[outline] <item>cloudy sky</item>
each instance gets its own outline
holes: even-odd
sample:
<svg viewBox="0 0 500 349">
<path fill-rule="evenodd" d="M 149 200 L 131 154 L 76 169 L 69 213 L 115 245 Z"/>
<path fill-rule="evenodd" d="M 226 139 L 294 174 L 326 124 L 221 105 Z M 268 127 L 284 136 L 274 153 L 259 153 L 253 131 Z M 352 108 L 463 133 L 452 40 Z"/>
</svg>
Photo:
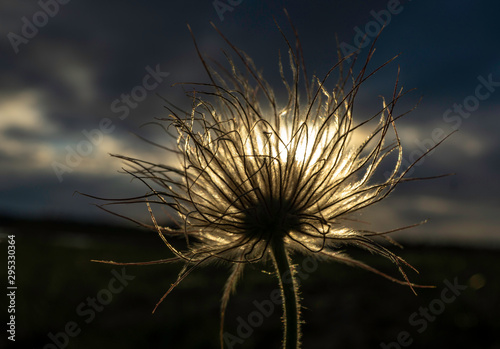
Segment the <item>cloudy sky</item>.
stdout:
<svg viewBox="0 0 500 349">
<path fill-rule="evenodd" d="M 408 162 L 445 135 L 458 130 L 416 168 L 412 176 L 429 176 L 453 172 L 457 175 L 431 181 L 407 183 L 396 190 L 389 199 L 360 216 L 380 229 L 389 229 L 429 219 L 428 223 L 400 235 L 402 239 L 455 244 L 500 244 L 499 224 L 500 190 L 498 179 L 500 152 L 498 137 L 500 104 L 500 47 L 496 44 L 500 27 L 498 20 L 500 5 L 492 1 L 339 1 L 323 2 L 227 0 L 214 1 L 61 1 L 2 2 L 0 16 L 0 213 L 26 217 L 43 217 L 118 222 L 115 218 L 91 205 L 95 200 L 73 194 L 77 191 L 108 197 L 126 197 L 144 193 L 146 189 L 119 172 L 121 161 L 109 157 L 108 153 L 118 153 L 166 163 L 174 161 L 169 155 L 139 139 L 136 134 L 166 145 L 170 140 L 156 127 L 144 124 L 167 114 L 159 95 L 186 107 L 190 103 L 180 85 L 172 86 L 175 82 L 207 81 L 185 23 L 190 24 L 203 53 L 218 59 L 226 46 L 210 24 L 210 20 L 236 45 L 249 54 L 271 83 L 279 90 L 278 51 L 285 52 L 285 45 L 274 23 L 274 17 L 287 34 L 292 34 L 282 9 L 286 7 L 300 35 L 308 70 L 322 76 L 336 61 L 336 33 L 345 52 L 356 45 L 365 33 L 370 44 L 384 19 L 388 23 L 377 43 L 371 70 L 400 52 L 398 59 L 367 82 L 359 97 L 358 117 L 380 102 L 380 95 L 389 97 L 400 65 L 400 83 L 408 89 L 417 88 L 401 104 L 409 107 L 423 97 L 417 109 L 398 124 L 405 149 L 404 159 Z M 121 212 L 143 218 L 147 213 L 145 207 L 125 208 Z"/>
</svg>

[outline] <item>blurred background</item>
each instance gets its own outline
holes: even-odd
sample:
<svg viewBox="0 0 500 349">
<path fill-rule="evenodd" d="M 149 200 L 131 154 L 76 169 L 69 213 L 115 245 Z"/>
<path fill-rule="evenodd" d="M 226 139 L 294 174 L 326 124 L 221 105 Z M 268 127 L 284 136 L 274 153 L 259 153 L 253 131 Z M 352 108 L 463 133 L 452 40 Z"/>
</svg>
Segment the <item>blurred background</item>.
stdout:
<svg viewBox="0 0 500 349">
<path fill-rule="evenodd" d="M 359 220 L 370 222 L 370 229 L 385 230 L 429 220 L 426 224 L 392 235 L 406 247 L 398 252 L 420 271 L 420 275 L 408 271 L 412 282 L 435 285 L 436 289 L 421 289 L 418 298 L 408 289 L 366 272 L 332 264 L 322 265 L 301 282 L 304 301 L 304 348 L 399 348 L 441 348 L 445 347 L 500 348 L 500 341 L 492 335 L 500 329 L 499 308 L 499 170 L 500 50 L 495 44 L 500 28 L 497 18 L 500 5 L 490 1 L 354 1 L 310 2 L 233 0 L 176 2 L 62 1 L 3 2 L 0 6 L 0 229 L 3 260 L 7 260 L 7 234 L 16 235 L 17 328 L 16 347 L 47 348 L 85 348 L 90 347 L 217 348 L 220 296 L 228 271 L 222 266 L 195 271 L 163 303 L 153 316 L 150 312 L 177 275 L 180 265 L 122 267 L 90 263 L 91 259 L 143 261 L 170 257 L 166 248 L 153 232 L 138 229 L 134 224 L 95 208 L 96 200 L 79 195 L 75 191 L 106 197 L 129 197 L 146 193 L 147 188 L 119 172 L 123 164 L 108 154 L 115 153 L 171 164 L 174 160 L 169 154 L 139 138 L 143 137 L 165 145 L 172 141 L 156 127 L 146 123 L 168 115 L 160 96 L 187 108 L 191 105 L 184 88 L 174 83 L 208 81 L 186 25 L 190 24 L 202 53 L 219 60 L 229 48 L 209 23 L 213 22 L 236 46 L 249 54 L 271 84 L 282 94 L 277 54 L 287 55 L 287 50 L 274 18 L 290 39 L 294 37 L 282 8 L 286 7 L 300 36 L 308 72 L 322 77 L 337 61 L 336 34 L 343 54 L 352 52 L 366 33 L 366 44 L 371 45 L 384 20 L 387 25 L 377 42 L 369 72 L 399 53 L 399 57 L 365 83 L 358 96 L 355 118 L 360 121 L 381 106 L 381 95 L 390 99 L 399 67 L 399 85 L 415 90 L 400 101 L 400 113 L 421 100 L 416 110 L 398 121 L 398 131 L 405 147 L 404 162 L 410 163 L 456 129 L 455 133 L 415 167 L 412 176 L 419 177 L 456 173 L 441 179 L 404 183 L 386 200 L 357 215 Z M 228 332 L 237 335 L 240 317 L 245 320 L 276 286 L 275 278 L 251 267 L 229 305 L 226 324 Z M 234 348 L 280 347 L 279 307 Z M 395 276 L 398 271 L 389 263 L 353 250 L 352 254 Z M 148 221 L 146 206 L 117 207 L 118 213 Z M 451 303 L 442 300 L 442 291 L 454 282 L 465 286 Z M 421 307 L 432 309 L 427 319 L 420 312 Z M 361 48 L 361 57 L 366 57 L 369 46 Z M 0 280 L 8 280 L 5 267 Z M 1 321 L 9 321 L 6 309 Z"/>
</svg>

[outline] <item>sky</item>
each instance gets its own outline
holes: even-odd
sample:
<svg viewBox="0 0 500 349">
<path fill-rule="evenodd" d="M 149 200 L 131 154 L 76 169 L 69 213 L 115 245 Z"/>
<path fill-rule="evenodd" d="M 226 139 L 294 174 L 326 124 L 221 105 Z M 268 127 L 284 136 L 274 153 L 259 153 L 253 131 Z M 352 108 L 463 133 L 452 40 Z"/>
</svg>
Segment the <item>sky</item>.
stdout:
<svg viewBox="0 0 500 349">
<path fill-rule="evenodd" d="M 123 164 L 108 154 L 115 153 L 166 163 L 177 161 L 168 154 L 140 139 L 144 137 L 165 144 L 171 142 L 159 128 L 149 124 L 155 118 L 168 116 L 161 96 L 183 107 L 191 104 L 179 82 L 206 82 L 207 77 L 199 60 L 186 24 L 190 25 L 202 53 L 219 60 L 228 48 L 209 22 L 214 23 L 227 38 L 251 57 L 277 91 L 281 89 L 278 66 L 278 52 L 286 53 L 286 46 L 275 24 L 275 19 L 287 36 L 294 37 L 282 8 L 287 9 L 300 37 L 308 70 L 320 76 L 337 62 L 336 35 L 344 54 L 357 45 L 362 35 L 371 44 L 382 23 L 388 23 L 376 43 L 376 51 L 370 65 L 372 70 L 398 54 L 397 59 L 366 82 L 359 95 L 355 118 L 360 119 L 382 103 L 379 96 L 390 97 L 400 67 L 399 84 L 408 90 L 415 88 L 400 104 L 409 108 L 421 99 L 416 110 L 398 122 L 398 130 L 404 146 L 403 160 L 409 163 L 448 134 L 457 131 L 415 167 L 412 176 L 431 176 L 450 173 L 455 175 L 439 179 L 404 183 L 386 200 L 362 213 L 358 218 L 381 231 L 428 220 L 427 224 L 396 234 L 398 239 L 427 243 L 479 246 L 500 246 L 500 205 L 498 119 L 500 108 L 500 48 L 497 44 L 500 27 L 497 16 L 500 4 L 492 1 L 340 1 L 322 2 L 227 0 L 213 1 L 109 1 L 50 0 L 45 1 L 2 2 L 0 9 L 0 214 L 27 218 L 45 218 L 120 223 L 125 223 L 93 206 L 98 201 L 79 195 L 76 191 L 104 197 L 128 197 L 145 193 L 148 189 L 119 172 Z M 119 212 L 138 218 L 147 218 L 146 207 L 121 207 Z M 369 48 L 361 48 L 362 56 Z"/>
</svg>

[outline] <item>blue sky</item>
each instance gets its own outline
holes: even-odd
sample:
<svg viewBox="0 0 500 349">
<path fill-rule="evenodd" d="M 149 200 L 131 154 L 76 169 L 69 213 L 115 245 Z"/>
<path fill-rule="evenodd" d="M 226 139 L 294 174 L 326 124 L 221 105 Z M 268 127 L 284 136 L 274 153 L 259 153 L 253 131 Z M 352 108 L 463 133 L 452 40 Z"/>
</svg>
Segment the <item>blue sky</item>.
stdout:
<svg viewBox="0 0 500 349">
<path fill-rule="evenodd" d="M 218 13 L 212 1 L 166 2 L 78 1 L 14 2 L 1 5 L 0 77 L 0 211 L 18 216 L 122 222 L 92 206 L 95 200 L 72 194 L 76 191 L 109 197 L 126 197 L 144 193 L 147 189 L 119 172 L 121 161 L 109 157 L 108 153 L 118 153 L 168 163 L 176 160 L 136 137 L 134 133 L 165 143 L 169 141 L 157 128 L 143 125 L 157 117 L 165 117 L 167 113 L 157 93 L 180 105 L 190 106 L 181 86 L 171 86 L 177 82 L 207 80 L 185 23 L 190 23 L 202 51 L 209 56 L 220 58 L 224 43 L 210 25 L 210 20 L 237 46 L 249 54 L 271 83 L 279 90 L 278 50 L 285 54 L 285 45 L 273 21 L 273 16 L 290 37 L 291 32 L 282 8 L 287 8 L 301 38 L 308 71 L 321 76 L 337 61 L 335 33 L 343 47 L 355 46 L 358 33 L 366 33 L 371 43 L 370 31 L 379 28 L 381 19 L 387 19 L 388 23 L 377 43 L 371 69 L 400 53 L 398 59 L 367 82 L 359 97 L 359 118 L 380 100 L 379 95 L 390 96 L 399 64 L 401 69 L 400 82 L 406 89 L 417 88 L 401 104 L 409 107 L 423 97 L 417 109 L 398 124 L 407 160 L 445 134 L 459 130 L 415 169 L 414 176 L 426 176 L 454 172 L 455 176 L 437 180 L 404 184 L 387 200 L 358 216 L 380 229 L 389 229 L 429 219 L 427 224 L 398 234 L 398 238 L 434 243 L 499 244 L 499 173 L 500 49 L 497 44 L 500 27 L 497 17 L 500 5 L 492 1 L 345 1 L 317 2 L 220 0 Z M 147 216 L 147 209 L 123 207 L 121 211 L 138 218 Z M 126 101 L 122 95 L 135 95 L 136 100 Z M 54 162 L 68 166 L 54 171 Z M 222 3 L 230 6 L 222 13 Z"/>
</svg>

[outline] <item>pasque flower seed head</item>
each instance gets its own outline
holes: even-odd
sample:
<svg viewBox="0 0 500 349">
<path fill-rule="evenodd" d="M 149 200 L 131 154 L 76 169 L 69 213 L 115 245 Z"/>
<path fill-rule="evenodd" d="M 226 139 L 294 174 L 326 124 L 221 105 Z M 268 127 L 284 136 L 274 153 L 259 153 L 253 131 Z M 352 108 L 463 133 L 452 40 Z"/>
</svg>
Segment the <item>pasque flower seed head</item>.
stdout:
<svg viewBox="0 0 500 349">
<path fill-rule="evenodd" d="M 403 178 L 409 169 L 401 169 L 403 152 L 395 124 L 400 115 L 394 115 L 395 104 L 405 94 L 396 81 L 390 101 L 382 99 L 381 108 L 364 121 L 356 123 L 353 118 L 356 96 L 363 84 L 391 60 L 369 73 L 368 64 L 374 52 L 373 45 L 357 74 L 353 73 L 357 55 L 351 56 L 351 62 L 346 68 L 346 58 L 339 55 L 339 61 L 323 77 L 308 79 L 299 40 L 295 48 L 286 40 L 292 79 L 286 79 L 281 58 L 278 66 L 288 98 L 279 102 L 272 88 L 250 58 L 220 34 L 232 50 L 234 58 L 227 54 L 227 68 L 218 63 L 210 63 L 195 46 L 209 78 L 208 83 L 191 83 L 192 110 L 185 111 L 167 102 L 169 117 L 158 121 L 168 134 L 175 134 L 178 146 L 166 150 L 177 154 L 180 163 L 167 165 L 116 155 L 130 164 L 133 169 L 126 171 L 149 186 L 150 192 L 143 197 L 116 201 L 120 203 L 146 201 L 156 230 L 175 256 L 169 259 L 135 264 L 145 264 L 181 261 L 185 264 L 177 280 L 165 296 L 195 268 L 214 261 L 232 264 L 232 273 L 225 287 L 222 308 L 222 319 L 228 299 L 246 264 L 270 260 L 274 263 L 282 290 L 285 317 L 285 348 L 297 348 L 300 342 L 300 308 L 295 277 L 290 286 L 283 283 L 281 275 L 286 272 L 294 275 L 290 255 L 294 253 L 338 261 L 361 267 L 411 286 L 400 266 L 406 263 L 383 245 L 375 241 L 376 237 L 388 238 L 386 234 L 350 228 L 349 215 L 383 199 L 400 183 L 411 179 Z M 354 245 L 386 257 L 397 264 L 406 281 L 399 281 L 343 254 L 339 248 L 345 245 Z M 159 226 L 151 208 L 153 204 L 168 207 L 179 215 L 178 229 Z M 187 243 L 185 249 L 179 249 L 170 244 L 171 237 L 183 235 Z M 326 87 L 335 74 L 337 81 L 330 90 Z M 372 124 L 371 133 L 367 134 L 361 130 Z M 393 160 L 393 165 L 388 173 L 386 162 Z M 385 177 L 380 176 L 383 162 Z"/>
</svg>

